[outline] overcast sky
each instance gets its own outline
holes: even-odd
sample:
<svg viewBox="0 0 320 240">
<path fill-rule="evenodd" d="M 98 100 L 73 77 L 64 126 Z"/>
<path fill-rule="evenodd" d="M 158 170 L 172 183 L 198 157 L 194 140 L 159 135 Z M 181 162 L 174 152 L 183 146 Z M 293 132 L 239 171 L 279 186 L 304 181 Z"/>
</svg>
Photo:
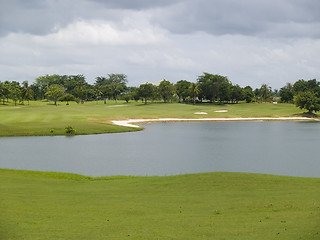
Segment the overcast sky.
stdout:
<svg viewBox="0 0 320 240">
<path fill-rule="evenodd" d="M 63 75 L 84 74 L 89 83 L 94 83 L 97 76 L 106 76 L 111 73 L 123 73 L 128 76 L 129 86 L 137 86 L 142 83 L 149 82 L 157 83 L 164 78 L 174 83 L 180 80 L 196 81 L 198 76 L 205 72 L 227 76 L 232 83 L 242 86 L 260 87 L 264 82 L 274 88 L 280 88 L 288 82 L 292 83 L 300 79 L 308 80 L 315 78 L 320 82 L 320 0 L 314 0 L 0 0 L 0 81 L 12 80 L 33 82 L 36 77 L 48 74 L 59 74 Z"/>
</svg>

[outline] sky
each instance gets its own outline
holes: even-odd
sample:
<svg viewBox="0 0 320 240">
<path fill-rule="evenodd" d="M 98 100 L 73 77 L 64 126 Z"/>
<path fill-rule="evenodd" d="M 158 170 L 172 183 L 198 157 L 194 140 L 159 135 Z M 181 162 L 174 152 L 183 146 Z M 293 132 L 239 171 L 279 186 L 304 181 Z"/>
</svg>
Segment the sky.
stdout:
<svg viewBox="0 0 320 240">
<path fill-rule="evenodd" d="M 13 80 L 21 82 L 27 79 L 31 84 L 37 77 L 49 74 L 71 75 L 84 74 L 88 83 L 93 84 L 97 76 L 107 76 L 112 73 L 127 74 L 128 86 L 137 86 L 146 82 L 159 83 L 163 78 L 174 83 L 180 80 L 196 82 L 197 78 L 205 72 L 227 76 L 230 81 L 243 87 L 249 85 L 255 88 L 265 84 L 277 89 L 301 79 L 320 79 L 320 0 L 315 0 L 0 0 L 0 81 Z"/>
</svg>

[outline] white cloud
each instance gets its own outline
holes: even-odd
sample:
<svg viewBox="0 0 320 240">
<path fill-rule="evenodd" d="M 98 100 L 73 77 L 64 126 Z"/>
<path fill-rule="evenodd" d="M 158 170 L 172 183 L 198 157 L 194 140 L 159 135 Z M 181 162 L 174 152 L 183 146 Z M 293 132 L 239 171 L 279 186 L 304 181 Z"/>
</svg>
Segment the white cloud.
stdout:
<svg viewBox="0 0 320 240">
<path fill-rule="evenodd" d="M 135 28 L 120 29 L 113 25 L 107 22 L 97 21 L 92 21 L 88 22 L 81 20 L 80 21 L 74 22 L 54 33 L 48 35 L 42 36 L 34 36 L 34 40 L 39 43 L 45 45 L 67 46 L 78 45 L 125 45 L 141 45 L 156 44 L 166 40 L 161 29 L 156 29 L 150 26 L 139 26 Z"/>
</svg>

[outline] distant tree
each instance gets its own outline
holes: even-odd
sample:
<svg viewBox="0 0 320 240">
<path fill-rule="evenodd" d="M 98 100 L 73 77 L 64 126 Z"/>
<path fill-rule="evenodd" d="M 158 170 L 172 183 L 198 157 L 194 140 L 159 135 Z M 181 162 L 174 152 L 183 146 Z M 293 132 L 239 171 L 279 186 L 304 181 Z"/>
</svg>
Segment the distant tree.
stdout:
<svg viewBox="0 0 320 240">
<path fill-rule="evenodd" d="M 259 88 L 257 88 L 253 91 L 255 100 L 257 103 L 258 101 L 261 97 L 261 92 Z"/>
<path fill-rule="evenodd" d="M 288 102 L 293 102 L 294 94 L 293 89 L 293 85 L 291 83 L 287 83 L 285 86 L 280 89 L 279 93 L 281 100 L 281 102 L 290 103 Z"/>
<path fill-rule="evenodd" d="M 231 99 L 234 104 L 234 102 L 237 103 L 244 98 L 243 95 L 243 90 L 240 86 L 236 84 L 237 85 L 233 85 L 231 88 Z"/>
<path fill-rule="evenodd" d="M 30 101 L 33 97 L 33 91 L 31 87 L 28 83 L 28 81 L 24 81 L 22 84 L 22 98 L 23 100 L 27 100 L 28 102 L 28 106 Z"/>
<path fill-rule="evenodd" d="M 63 87 L 57 84 L 52 84 L 54 85 L 50 85 L 48 90 L 45 94 L 46 98 L 50 100 L 53 100 L 54 101 L 54 105 L 57 105 L 57 100 L 64 95 L 64 91 Z"/>
<path fill-rule="evenodd" d="M 144 83 L 146 84 L 141 84 L 138 89 L 138 93 L 140 97 L 144 99 L 146 105 L 148 99 L 152 99 L 154 95 L 155 91 L 155 86 L 151 83 Z"/>
<path fill-rule="evenodd" d="M 250 86 L 246 86 L 243 90 L 243 96 L 246 102 L 248 103 L 252 102 L 252 101 L 254 97 L 254 93 L 251 87 Z"/>
<path fill-rule="evenodd" d="M 184 103 L 185 102 L 187 97 L 189 96 L 190 90 L 189 90 L 191 83 L 185 80 L 181 80 L 179 81 L 175 84 L 175 88 L 176 94 L 177 94 L 179 98 L 179 102 L 181 102 L 181 99 Z"/>
<path fill-rule="evenodd" d="M 220 102 L 224 102 L 228 103 L 232 98 L 232 84 L 228 81 L 223 81 L 225 82 L 221 82 L 219 87 L 217 97 L 219 98 Z"/>
<path fill-rule="evenodd" d="M 53 74 L 55 75 L 51 75 L 39 76 L 39 77 L 35 79 L 36 83 L 36 85 L 40 88 L 41 94 L 41 98 L 42 100 L 45 96 L 45 94 L 48 90 L 49 86 L 54 85 L 59 85 L 63 86 L 64 84 L 64 79 L 66 78 L 59 76 L 61 75 Z"/>
<path fill-rule="evenodd" d="M 120 94 L 124 93 L 127 88 L 126 83 L 127 85 L 127 76 L 124 74 L 108 74 L 108 77 L 98 77 L 97 76 L 95 85 L 101 86 L 100 87 L 100 89 L 103 93 L 104 98 L 113 98 L 117 103 L 118 97 Z"/>
<path fill-rule="evenodd" d="M 13 81 L 10 89 L 10 97 L 14 102 L 15 106 L 17 105 L 17 101 L 21 101 L 22 99 L 22 92 L 21 88 L 19 84 L 15 84 Z"/>
<path fill-rule="evenodd" d="M 217 99 L 220 85 L 224 82 L 229 82 L 227 77 L 219 75 L 215 75 L 208 73 L 204 73 L 203 75 L 199 76 L 197 82 L 199 85 L 200 93 L 202 97 L 213 102 Z"/>
<path fill-rule="evenodd" d="M 64 95 L 58 98 L 60 99 L 57 100 L 64 102 L 62 101 L 66 101 L 66 105 L 69 105 L 69 101 L 77 101 L 77 99 L 72 94 L 68 93 Z"/>
<path fill-rule="evenodd" d="M 192 99 L 193 104 L 195 104 L 196 99 L 198 96 L 200 92 L 200 90 L 199 85 L 195 83 L 191 83 L 189 87 L 190 95 Z"/>
<path fill-rule="evenodd" d="M 299 109 L 304 109 L 308 110 L 308 113 L 316 112 L 320 110 L 320 98 L 318 98 L 314 92 L 310 91 L 305 91 L 307 92 L 300 92 L 295 96 L 294 101 L 297 107 L 301 108 Z"/>
<path fill-rule="evenodd" d="M 261 101 L 265 101 L 269 99 L 271 96 L 272 91 L 271 87 L 266 84 L 262 84 L 260 88 L 260 93 Z"/>
<path fill-rule="evenodd" d="M 315 79 L 310 80 L 306 81 L 302 79 L 297 81 L 293 84 L 293 89 L 294 95 L 295 95 L 301 92 L 311 91 L 315 93 L 319 98 L 320 96 L 320 82 L 319 82 Z"/>
<path fill-rule="evenodd" d="M 3 101 L 3 105 L 4 103 L 5 98 L 4 89 L 4 85 L 1 81 L 0 83 L 0 99 L 4 100 Z"/>
<path fill-rule="evenodd" d="M 12 88 L 11 83 L 9 81 L 5 81 L 3 84 L 3 91 L 4 97 L 7 101 L 8 103 L 11 94 L 10 92 Z M 3 102 L 4 104 L 4 100 L 3 98 Z"/>
<path fill-rule="evenodd" d="M 101 86 L 97 85 L 95 85 L 94 88 L 94 94 L 96 101 L 99 101 L 103 95 L 103 93 L 101 89 Z"/>
<path fill-rule="evenodd" d="M 174 92 L 174 85 L 168 81 L 164 79 L 159 83 L 158 90 L 161 97 L 164 101 L 165 103 L 169 101 L 168 100 L 172 99 Z"/>
</svg>

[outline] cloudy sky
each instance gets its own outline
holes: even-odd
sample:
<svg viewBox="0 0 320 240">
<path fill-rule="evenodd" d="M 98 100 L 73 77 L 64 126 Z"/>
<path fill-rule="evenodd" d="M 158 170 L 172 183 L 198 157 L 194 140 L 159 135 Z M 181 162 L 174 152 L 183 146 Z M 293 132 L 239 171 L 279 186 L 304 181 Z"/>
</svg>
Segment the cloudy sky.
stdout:
<svg viewBox="0 0 320 240">
<path fill-rule="evenodd" d="M 249 85 L 255 88 L 265 83 L 275 88 L 280 88 L 288 82 L 294 82 L 299 79 L 320 79 L 320 0 L 315 0 L 0 0 L 0 81 L 12 80 L 33 82 L 36 77 L 48 74 L 84 74 L 89 83 L 94 83 L 97 76 L 106 76 L 110 73 L 123 73 L 127 75 L 130 87 L 146 82 L 156 83 L 164 78 L 172 82 L 180 80 L 196 81 L 198 76 L 205 72 L 227 76 L 232 83 L 236 83 L 243 87 Z"/>
</svg>

